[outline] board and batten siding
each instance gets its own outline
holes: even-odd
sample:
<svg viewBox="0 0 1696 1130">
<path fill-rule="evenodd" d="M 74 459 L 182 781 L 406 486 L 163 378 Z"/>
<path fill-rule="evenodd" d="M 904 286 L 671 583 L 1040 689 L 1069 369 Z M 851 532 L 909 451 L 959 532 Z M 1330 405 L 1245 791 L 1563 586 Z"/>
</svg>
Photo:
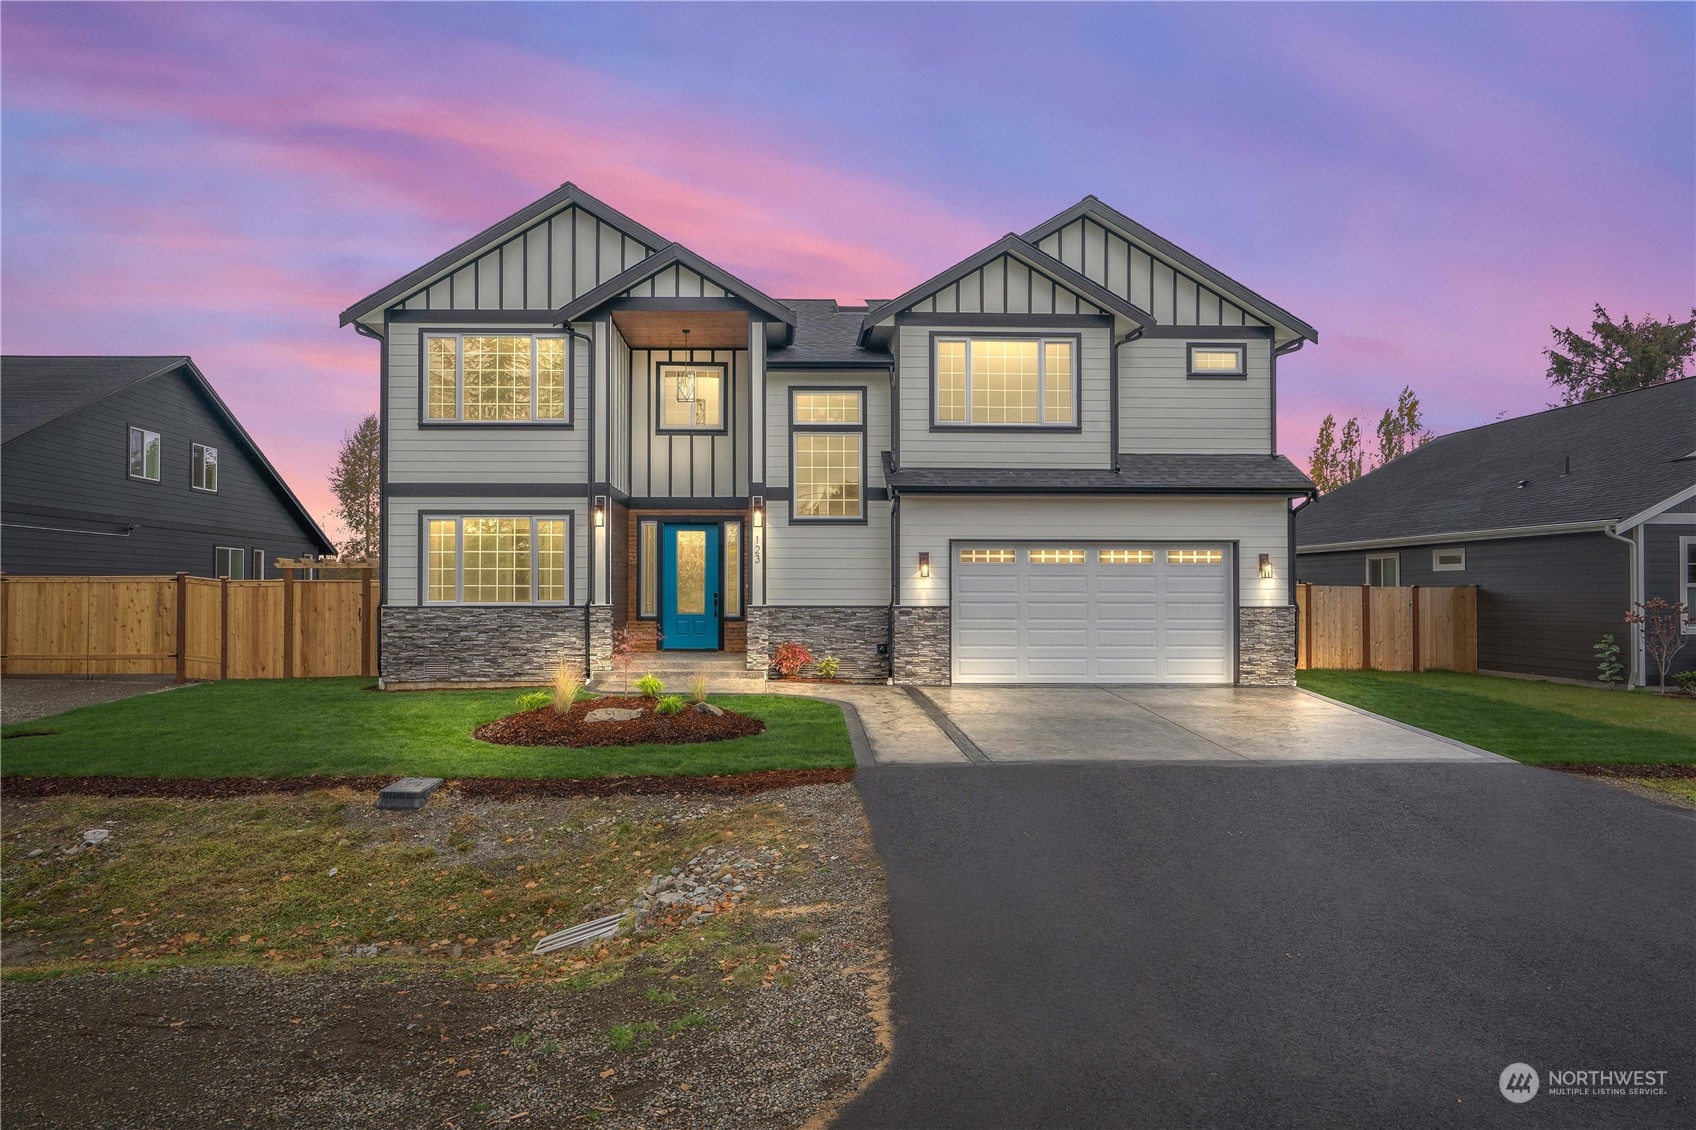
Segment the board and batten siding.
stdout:
<svg viewBox="0 0 1696 1130">
<path fill-rule="evenodd" d="M 1267 338 L 1232 338 L 1227 330 L 1214 337 L 1198 337 L 1194 340 L 1240 343 L 1247 345 L 1246 380 L 1188 378 L 1188 341 L 1183 339 L 1141 339 L 1119 346 L 1120 450 L 1126 453 L 1193 454 L 1265 454 L 1270 452 L 1272 432 L 1271 343 Z"/>
<path fill-rule="evenodd" d="M 655 250 L 585 210 L 570 206 L 543 218 L 406 297 L 398 305 L 405 310 L 554 310 L 652 255 Z"/>
<path fill-rule="evenodd" d="M 920 314 L 973 313 L 1062 315 L 1103 314 L 1103 310 L 1064 285 L 1031 268 L 1012 256 L 1002 255 L 910 307 L 910 312 Z"/>
<path fill-rule="evenodd" d="M 627 417 L 624 477 L 629 495 L 644 498 L 708 498 L 743 497 L 749 493 L 751 448 L 749 443 L 751 374 L 748 349 L 629 349 L 624 384 Z M 729 381 L 725 410 L 725 430 L 714 433 L 662 432 L 658 426 L 658 365 L 688 361 L 725 365 Z"/>
<path fill-rule="evenodd" d="M 1247 608 L 1288 605 L 1291 596 L 1287 571 L 1288 505 L 1283 498 L 1139 497 L 902 496 L 899 569 L 902 605 L 945 605 L 950 602 L 951 542 L 1039 541 L 1063 548 L 1071 543 L 1113 541 L 1213 545 L 1238 541 L 1239 603 Z M 1258 556 L 1269 552 L 1275 572 L 1271 580 L 1258 577 Z M 918 552 L 930 553 L 930 578 L 918 577 Z"/>
<path fill-rule="evenodd" d="M 475 330 L 446 321 L 438 325 L 391 323 L 389 329 L 388 483 L 491 483 L 580 484 L 588 482 L 587 462 L 589 406 L 588 351 L 581 339 L 571 339 L 569 380 L 572 399 L 572 426 L 420 425 L 421 345 L 424 336 L 435 330 Z M 485 327 L 491 333 L 558 333 L 560 327 L 504 325 Z"/>
<path fill-rule="evenodd" d="M 1076 408 L 1082 428 L 954 428 L 932 431 L 932 335 L 969 337 L 989 332 L 982 329 L 902 325 L 899 329 L 900 464 L 904 467 L 995 467 L 1101 469 L 1110 466 L 1110 330 L 1105 327 L 1047 329 L 1036 323 L 1028 331 L 1031 337 L 1079 335 L 1079 401 Z M 1027 332 L 1021 328 L 994 330 L 1002 335 Z"/>
<path fill-rule="evenodd" d="M 1040 249 L 1151 314 L 1160 325 L 1263 326 L 1267 324 L 1203 283 L 1149 253 L 1088 216 L 1074 220 L 1038 243 Z"/>
<path fill-rule="evenodd" d="M 388 499 L 389 518 L 385 546 L 388 586 L 383 602 L 390 605 L 420 605 L 421 539 L 420 514 L 464 517 L 571 512 L 570 604 L 583 604 L 585 590 L 589 539 L 587 501 L 581 496 L 494 498 L 479 496 L 447 496 L 439 497 L 401 497 Z"/>
<path fill-rule="evenodd" d="M 790 435 L 790 392 L 794 387 L 866 389 L 866 525 L 790 524 L 790 502 L 767 498 L 763 603 L 770 605 L 831 606 L 886 606 L 890 600 L 890 549 L 891 507 L 888 499 L 869 497 L 872 492 L 885 489 L 881 453 L 889 447 L 888 378 L 883 372 L 769 372 L 764 402 L 766 486 L 787 492 L 792 486 Z"/>
</svg>

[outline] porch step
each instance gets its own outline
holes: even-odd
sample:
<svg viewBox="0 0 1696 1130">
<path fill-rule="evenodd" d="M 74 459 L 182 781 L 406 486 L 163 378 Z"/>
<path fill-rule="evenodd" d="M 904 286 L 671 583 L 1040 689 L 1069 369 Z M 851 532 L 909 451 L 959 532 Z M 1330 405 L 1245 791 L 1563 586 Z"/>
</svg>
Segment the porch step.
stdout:
<svg viewBox="0 0 1696 1130">
<path fill-rule="evenodd" d="M 632 681 L 650 672 L 665 682 L 668 692 L 687 693 L 697 672 L 706 674 L 709 690 L 715 693 L 762 693 L 766 679 L 764 670 L 747 670 L 745 652 L 711 652 L 662 651 L 635 655 L 629 667 L 628 679 Z M 622 681 L 609 672 L 601 672 L 590 683 L 591 689 L 623 691 Z"/>
</svg>

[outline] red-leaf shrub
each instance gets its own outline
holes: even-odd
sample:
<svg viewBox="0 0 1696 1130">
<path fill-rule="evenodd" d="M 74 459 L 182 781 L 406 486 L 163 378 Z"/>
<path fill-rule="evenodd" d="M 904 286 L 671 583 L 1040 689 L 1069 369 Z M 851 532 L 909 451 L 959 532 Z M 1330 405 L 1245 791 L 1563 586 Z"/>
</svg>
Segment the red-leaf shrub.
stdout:
<svg viewBox="0 0 1696 1130">
<path fill-rule="evenodd" d="M 794 677 L 805 667 L 813 662 L 813 656 L 809 649 L 800 643 L 791 641 L 783 643 L 773 652 L 770 662 L 782 677 Z"/>
</svg>

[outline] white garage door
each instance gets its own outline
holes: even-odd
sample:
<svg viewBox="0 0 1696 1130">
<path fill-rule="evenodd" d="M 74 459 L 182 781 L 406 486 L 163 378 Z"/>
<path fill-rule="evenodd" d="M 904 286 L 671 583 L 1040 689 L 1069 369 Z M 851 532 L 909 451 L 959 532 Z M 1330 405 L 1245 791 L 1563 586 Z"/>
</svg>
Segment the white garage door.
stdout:
<svg viewBox="0 0 1696 1130">
<path fill-rule="evenodd" d="M 1219 544 L 1018 542 L 956 544 L 952 550 L 953 678 L 958 682 L 1228 683 L 1232 681 L 1231 547 Z"/>
</svg>

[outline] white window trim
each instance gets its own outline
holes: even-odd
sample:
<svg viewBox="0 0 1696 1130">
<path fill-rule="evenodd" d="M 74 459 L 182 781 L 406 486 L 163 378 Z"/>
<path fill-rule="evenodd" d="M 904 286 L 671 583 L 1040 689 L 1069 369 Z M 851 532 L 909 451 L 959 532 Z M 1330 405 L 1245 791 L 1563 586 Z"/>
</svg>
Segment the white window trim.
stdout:
<svg viewBox="0 0 1696 1130">
<path fill-rule="evenodd" d="M 1466 560 L 1466 551 L 1464 547 L 1458 548 L 1432 549 L 1432 572 L 1455 571 L 1465 571 L 1467 567 Z M 1441 560 L 1442 554 L 1460 554 L 1460 562 L 1444 564 Z"/>
<path fill-rule="evenodd" d="M 152 429 L 137 425 L 128 425 L 126 432 L 126 471 L 129 478 L 138 481 L 157 483 L 161 481 L 164 463 L 162 434 Z M 146 465 L 146 436 L 153 436 L 160 446 L 159 473 L 150 477 L 144 473 L 137 475 L 130 467 L 129 438 L 135 431 L 143 434 L 143 470 Z"/>
<path fill-rule="evenodd" d="M 214 486 L 210 487 L 196 484 L 197 471 L 204 482 L 205 452 L 211 452 L 213 460 L 212 465 L 215 469 L 218 465 L 219 448 L 207 444 L 191 443 L 191 489 L 206 493 L 218 493 L 217 481 L 218 477 L 216 470 L 214 472 Z"/>
<path fill-rule="evenodd" d="M 1365 559 L 1365 575 L 1362 582 L 1372 587 L 1371 572 L 1373 563 L 1389 561 L 1395 562 L 1396 582 L 1394 586 L 1382 584 L 1382 568 L 1380 568 L 1380 581 L 1377 587 L 1400 587 L 1400 556 L 1398 552 L 1390 554 L 1377 554 L 1367 555 Z"/>
<path fill-rule="evenodd" d="M 1682 600 L 1687 606 L 1687 619 L 1683 629 L 1686 635 L 1696 635 L 1696 622 L 1692 622 L 1688 617 L 1696 611 L 1696 582 L 1692 582 L 1688 579 L 1689 557 L 1692 547 L 1696 547 L 1696 536 L 1681 536 L 1678 541 L 1678 554 L 1676 563 L 1675 586 L 1674 591 L 1678 600 Z"/>
<path fill-rule="evenodd" d="M 418 605 L 480 607 L 564 607 L 573 605 L 575 524 L 573 511 L 514 512 L 475 511 L 453 513 L 419 512 L 419 555 L 420 567 L 417 586 Z M 530 519 L 530 588 L 532 599 L 528 601 L 488 601 L 468 602 L 464 600 L 464 520 L 491 518 Z M 540 547 L 536 529 L 537 521 L 563 521 L 565 530 L 563 587 L 565 595 L 561 600 L 537 600 L 540 585 L 539 564 Z M 454 568 L 454 600 L 431 600 L 429 527 L 432 521 L 453 521 L 455 525 Z"/>
<path fill-rule="evenodd" d="M 1037 431 L 1042 430 L 1081 431 L 1082 399 L 1082 336 L 1077 334 L 950 334 L 934 335 L 931 348 L 931 430 Z M 1037 401 L 1039 420 L 1035 423 L 977 423 L 972 420 L 972 346 L 974 341 L 1033 342 L 1037 345 L 1038 376 Z M 965 419 L 960 421 L 944 421 L 939 417 L 937 361 L 940 346 L 946 343 L 964 343 L 966 350 L 964 362 L 964 397 Z M 1047 387 L 1046 344 L 1063 343 L 1069 345 L 1072 356 L 1072 418 L 1062 422 L 1050 422 L 1042 418 L 1047 412 L 1046 393 Z"/>
<path fill-rule="evenodd" d="M 242 580 L 247 579 L 245 575 L 246 555 L 246 549 L 238 547 L 215 546 L 214 558 L 215 562 L 214 569 L 215 577 L 222 577 L 227 576 L 232 580 Z M 226 570 L 219 569 L 219 561 L 227 562 L 232 559 L 243 567 L 243 574 L 238 576 Z"/>
<path fill-rule="evenodd" d="M 573 422 L 573 396 L 572 349 L 569 337 L 563 334 L 532 331 L 424 331 L 420 336 L 419 422 L 424 426 L 517 427 L 571 427 Z M 526 338 L 530 340 L 530 413 L 529 418 L 516 420 L 467 420 L 463 414 L 465 337 L 493 337 Z M 452 417 L 429 416 L 430 340 L 450 339 L 455 340 L 454 413 Z M 542 340 L 561 340 L 563 362 L 562 385 L 563 415 L 559 417 L 537 417 L 539 383 L 539 356 L 537 343 Z"/>
</svg>

